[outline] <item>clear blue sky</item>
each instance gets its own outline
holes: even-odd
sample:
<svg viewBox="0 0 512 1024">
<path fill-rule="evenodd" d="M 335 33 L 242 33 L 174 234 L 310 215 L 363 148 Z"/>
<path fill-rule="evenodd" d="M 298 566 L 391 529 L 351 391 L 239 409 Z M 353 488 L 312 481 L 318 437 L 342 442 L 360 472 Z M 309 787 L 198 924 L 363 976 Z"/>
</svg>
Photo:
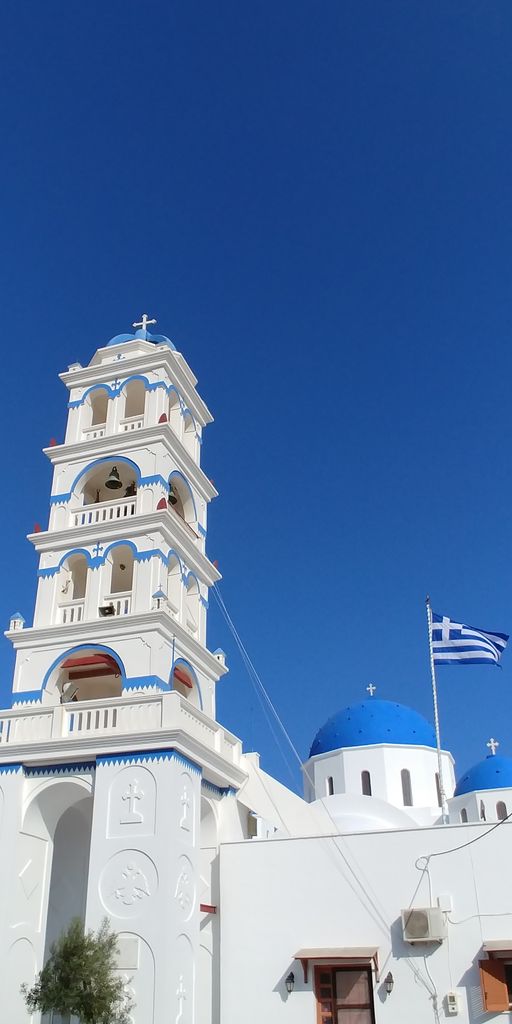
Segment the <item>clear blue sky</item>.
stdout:
<svg viewBox="0 0 512 1024">
<path fill-rule="evenodd" d="M 300 753 L 305 756 L 315 731 L 334 710 L 362 697 L 371 680 L 379 697 L 397 699 L 431 715 L 424 596 L 430 590 L 434 608 L 478 626 L 512 632 L 510 433 L 512 349 L 512 9 L 509 2 L 377 0 L 302 2 L 186 2 L 25 3 L 6 0 L 0 13 L 1 225 L 4 482 L 0 507 L 4 545 L 0 621 L 18 608 L 31 620 L 37 560 L 24 535 L 47 516 L 51 470 L 40 450 L 52 435 L 62 439 L 67 395 L 56 375 L 75 359 L 86 363 L 98 347 L 147 309 L 185 355 L 217 420 L 204 437 L 203 465 L 221 492 L 210 511 L 209 555 L 220 562 L 223 594 L 249 651 Z M 483 756 L 491 732 L 511 756 L 512 650 L 500 670 L 483 667 L 440 670 L 442 738 L 457 756 L 459 772 Z M 232 641 L 213 606 L 208 639 L 227 650 L 231 671 L 219 688 L 219 718 L 262 754 L 263 767 L 297 786 L 268 729 Z M 1 644 L 2 693 L 7 704 L 12 657 L 6 641 Z"/>
</svg>

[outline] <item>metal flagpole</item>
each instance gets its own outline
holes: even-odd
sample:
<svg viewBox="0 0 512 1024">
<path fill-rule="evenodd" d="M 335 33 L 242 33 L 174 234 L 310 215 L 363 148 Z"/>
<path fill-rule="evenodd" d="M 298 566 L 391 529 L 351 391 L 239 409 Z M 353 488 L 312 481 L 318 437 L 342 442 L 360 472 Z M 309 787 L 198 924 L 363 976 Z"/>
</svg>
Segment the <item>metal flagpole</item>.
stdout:
<svg viewBox="0 0 512 1024">
<path fill-rule="evenodd" d="M 434 717 L 437 751 L 439 784 L 442 814 L 442 824 L 448 824 L 448 810 L 443 779 L 439 717 L 436 680 L 432 640 L 432 611 L 429 597 L 427 594 L 426 604 L 428 628 L 430 663 L 433 700 Z"/>
</svg>

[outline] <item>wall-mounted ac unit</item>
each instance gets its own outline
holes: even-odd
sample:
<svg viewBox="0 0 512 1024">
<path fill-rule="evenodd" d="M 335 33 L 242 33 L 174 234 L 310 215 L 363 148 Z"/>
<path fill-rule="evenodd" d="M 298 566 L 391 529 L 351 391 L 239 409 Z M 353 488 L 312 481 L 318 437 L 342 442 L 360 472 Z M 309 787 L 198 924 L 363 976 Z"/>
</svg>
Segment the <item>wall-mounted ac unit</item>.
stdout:
<svg viewBox="0 0 512 1024">
<path fill-rule="evenodd" d="M 404 941 L 411 943 L 442 942 L 446 935 L 446 926 L 443 912 L 440 908 L 430 907 L 426 908 L 411 908 L 401 911 Z"/>
</svg>

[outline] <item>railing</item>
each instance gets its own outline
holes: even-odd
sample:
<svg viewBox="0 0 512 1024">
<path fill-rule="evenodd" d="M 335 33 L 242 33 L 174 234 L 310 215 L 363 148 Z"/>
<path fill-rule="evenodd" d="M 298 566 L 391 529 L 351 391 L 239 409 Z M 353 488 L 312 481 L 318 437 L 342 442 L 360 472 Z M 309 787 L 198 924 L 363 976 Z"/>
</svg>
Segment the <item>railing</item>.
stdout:
<svg viewBox="0 0 512 1024">
<path fill-rule="evenodd" d="M 46 744 L 53 740 L 63 741 L 89 737 L 114 736 L 134 734 L 139 741 L 146 732 L 154 735 L 157 730 L 176 732 L 181 731 L 223 757 L 233 765 L 240 765 L 241 747 L 240 741 L 175 691 L 173 692 L 108 698 L 100 700 L 75 702 L 55 706 L 27 705 L 0 712 L 0 758 L 12 760 L 16 753 L 14 749 L 17 745 Z M 35 749 L 29 753 L 37 760 L 38 753 Z M 31 760 L 24 750 L 23 761 Z"/>
<path fill-rule="evenodd" d="M 126 417 L 120 420 L 120 431 L 124 432 L 127 431 L 131 431 L 143 428 L 144 424 L 144 415 L 135 415 L 137 416 Z"/>
<path fill-rule="evenodd" d="M 101 424 L 97 424 L 93 426 L 82 429 L 82 440 L 89 440 L 105 436 L 106 430 L 106 422 Z"/>
<path fill-rule="evenodd" d="M 111 605 L 115 608 L 113 614 L 117 616 L 130 614 L 132 593 L 130 590 L 126 592 L 118 593 L 107 595 L 103 598 L 103 606 Z"/>
<path fill-rule="evenodd" d="M 86 525 L 90 525 L 120 520 L 136 514 L 136 495 L 129 498 L 124 497 L 113 501 L 96 503 L 84 506 L 78 512 L 72 512 L 72 525 L 75 527 Z"/>
<path fill-rule="evenodd" d="M 66 624 L 79 622 L 83 620 L 85 603 L 84 599 L 78 599 L 60 603 L 59 610 L 61 623 Z"/>
</svg>

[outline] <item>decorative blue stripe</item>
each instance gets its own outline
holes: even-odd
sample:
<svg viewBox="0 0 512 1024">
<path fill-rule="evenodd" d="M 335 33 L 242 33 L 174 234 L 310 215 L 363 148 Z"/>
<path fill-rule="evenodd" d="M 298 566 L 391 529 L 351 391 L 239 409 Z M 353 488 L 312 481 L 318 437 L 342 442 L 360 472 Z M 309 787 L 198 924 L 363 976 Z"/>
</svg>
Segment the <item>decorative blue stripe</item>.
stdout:
<svg viewBox="0 0 512 1024">
<path fill-rule="evenodd" d="M 205 538 L 207 536 L 207 532 L 202 525 L 198 523 L 197 525 L 197 529 L 200 535 L 201 535 Z"/>
<path fill-rule="evenodd" d="M 7 763 L 5 764 L 0 764 L 0 774 L 16 774 L 22 771 L 23 766 L 19 763 Z"/>
<path fill-rule="evenodd" d="M 209 603 L 207 599 L 205 599 L 201 594 L 200 596 L 200 601 L 204 608 L 207 609 L 208 609 L 209 605 Z"/>
<path fill-rule="evenodd" d="M 159 557 L 166 565 L 168 561 L 168 557 L 163 553 L 161 549 L 153 549 L 145 550 L 137 553 L 135 557 L 137 561 L 141 562 L 148 561 L 153 557 Z"/>
<path fill-rule="evenodd" d="M 145 377 L 141 375 L 131 375 L 125 379 L 116 387 L 114 381 L 112 384 L 102 383 L 94 385 L 87 389 L 84 393 L 81 399 L 68 401 L 68 408 L 76 408 L 82 406 L 91 392 L 100 389 L 105 390 L 110 398 L 114 398 L 119 396 L 128 383 L 134 380 L 142 380 L 145 385 L 145 390 L 152 391 L 159 389 L 164 389 L 169 395 L 172 390 L 177 394 L 181 405 L 183 400 L 176 386 L 172 384 L 167 384 L 164 380 L 150 381 Z"/>
<path fill-rule="evenodd" d="M 31 691 L 12 692 L 13 702 L 22 705 L 28 703 L 41 704 L 42 688 Z M 11 706 L 14 707 L 14 703 Z"/>
<path fill-rule="evenodd" d="M 141 477 L 139 481 L 139 486 L 144 486 L 154 484 L 160 484 L 164 489 L 168 490 L 168 481 L 163 477 L 159 474 L 151 476 Z"/>
<path fill-rule="evenodd" d="M 95 770 L 96 766 L 95 761 L 85 761 L 83 762 L 74 762 L 58 764 L 35 766 L 24 766 L 24 772 L 27 777 L 35 776 L 58 775 L 66 774 L 70 772 L 90 772 Z"/>
<path fill-rule="evenodd" d="M 169 749 L 133 752 L 122 754 L 101 755 L 97 757 L 96 762 L 97 766 L 105 766 L 117 764 L 132 764 L 147 761 L 151 762 L 176 761 L 182 764 L 195 773 L 202 775 L 202 770 L 199 766 L 172 748 Z"/>
<path fill-rule="evenodd" d="M 133 690 L 139 688 L 147 688 L 150 686 L 156 686 L 165 692 L 168 692 L 170 688 L 168 683 L 156 675 L 147 676 L 133 677 L 125 680 L 123 690 Z"/>
<path fill-rule="evenodd" d="M 204 789 L 222 797 L 227 796 L 237 796 L 237 790 L 232 787 L 220 787 L 203 778 L 202 781 L 202 786 Z"/>
</svg>

